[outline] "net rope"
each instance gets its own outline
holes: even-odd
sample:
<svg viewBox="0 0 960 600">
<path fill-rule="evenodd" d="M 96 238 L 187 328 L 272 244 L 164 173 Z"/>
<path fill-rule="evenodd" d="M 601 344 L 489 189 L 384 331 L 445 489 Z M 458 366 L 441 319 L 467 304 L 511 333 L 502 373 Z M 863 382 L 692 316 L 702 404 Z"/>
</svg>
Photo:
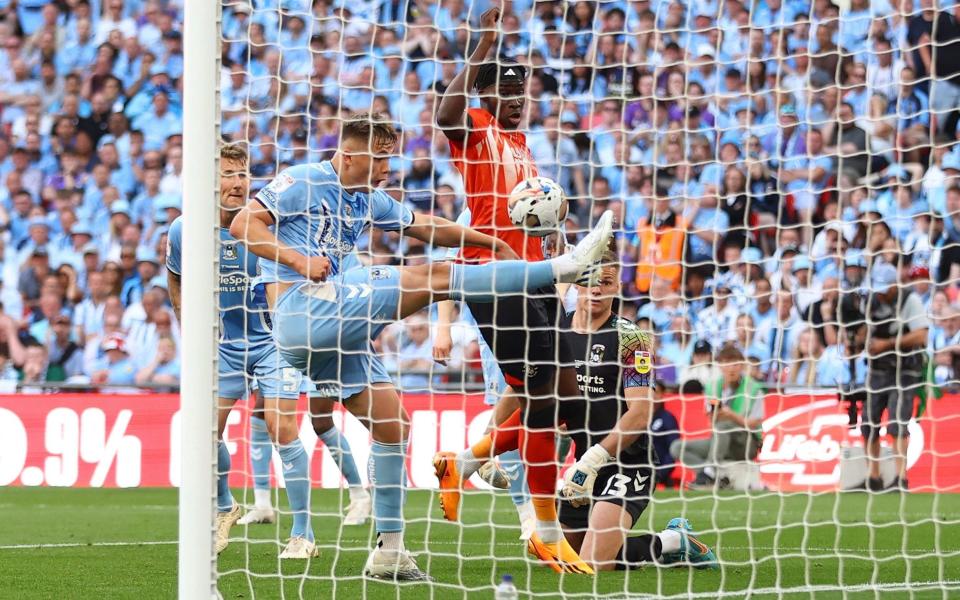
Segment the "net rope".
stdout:
<svg viewBox="0 0 960 600">
<path fill-rule="evenodd" d="M 543 583 L 545 567 L 524 561 L 516 515 L 505 495 L 474 476 L 466 492 L 461 523 L 444 523 L 434 496 L 410 490 L 405 501 L 406 544 L 422 569 L 433 572 L 432 596 L 490 594 L 504 573 L 511 573 L 524 593 L 559 593 L 564 597 L 644 594 L 683 597 L 883 592 L 947 597 L 957 591 L 960 549 L 947 533 L 960 522 L 952 496 L 914 493 L 959 491 L 943 469 L 957 468 L 960 454 L 941 450 L 943 432 L 960 419 L 936 394 L 957 389 L 956 356 L 960 355 L 960 110 L 960 9 L 926 2 L 757 2 L 522 2 L 506 3 L 490 60 L 515 61 L 527 68 L 524 113 L 519 125 L 537 173 L 560 184 L 570 205 L 562 236 L 571 247 L 610 209 L 615 214 L 620 316 L 650 335 L 658 404 L 650 425 L 662 468 L 653 472 L 664 491 L 654 494 L 631 534 L 659 532 L 671 517 L 687 516 L 724 565 L 718 575 L 648 568 L 621 578 Z M 489 1 L 256 1 L 223 3 L 222 135 L 250 152 L 251 198 L 312 181 L 283 178 L 287 168 L 329 160 L 344 145 L 341 124 L 360 112 L 380 113 L 400 131 L 383 190 L 406 209 L 455 221 L 467 205 L 465 183 L 437 117 L 441 99 L 485 31 L 479 21 Z M 461 302 L 454 305 L 448 359 L 437 363 L 437 307 L 433 305 L 396 324 L 372 302 L 364 314 L 349 313 L 342 301 L 339 336 L 358 323 L 386 324 L 371 346 L 401 393 L 411 422 L 405 487 L 436 489 L 431 459 L 435 450 L 459 451 L 482 436 L 490 417 L 479 332 Z M 331 505 L 312 503 L 311 516 L 321 554 L 308 569 L 282 569 L 304 594 L 318 584 L 334 594 L 361 580 L 360 566 L 375 543 L 374 529 L 341 524 L 350 495 L 333 458 L 305 417 L 300 424 L 314 487 L 341 489 Z M 416 268 L 451 260 L 447 247 L 370 228 L 340 250 L 370 269 L 366 280 L 320 284 L 310 293 L 373 298 L 386 267 Z M 221 565 L 220 582 L 241 582 L 254 595 L 273 595 L 280 586 L 272 555 L 284 546 L 291 517 L 281 485 L 284 465 L 274 449 L 271 503 L 281 511 L 277 523 L 233 529 L 244 559 Z M 901 496 L 839 493 L 869 480 L 866 440 L 870 413 L 907 402 L 900 427 L 911 433 L 904 451 L 912 491 Z M 356 417 L 336 408 L 332 420 L 348 440 L 365 487 L 375 466 L 368 432 Z M 879 419 L 881 485 L 895 484 L 894 446 L 886 419 Z M 333 247 L 322 219 L 342 224 L 373 217 L 397 226 L 371 209 L 367 215 L 305 215 L 325 249 Z M 233 456 L 241 503 L 253 506 L 253 475 L 246 450 Z M 324 361 L 367 356 L 366 345 L 308 347 Z M 251 428 L 246 406 L 239 404 L 232 437 L 247 449 Z M 590 370 L 593 354 L 563 365 L 558 347 L 550 349 L 554 365 Z M 346 384 L 335 376 L 321 381 L 316 397 L 336 395 Z M 731 432 L 710 419 L 722 409 L 738 413 Z M 498 175 L 523 158 L 500 155 L 493 163 Z M 574 312 L 579 293 L 574 285 L 559 301 Z M 901 342 L 919 328 L 929 332 L 921 343 Z M 497 201 L 519 181 L 507 174 Z M 278 229 L 292 216 L 279 200 Z M 762 388 L 753 403 L 742 382 Z M 375 598 L 384 591 L 364 584 L 363 593 Z M 304 314 L 302 324 L 314 328 L 317 315 Z M 472 90 L 468 107 L 482 106 Z M 913 418 L 922 403 L 926 420 Z"/>
</svg>

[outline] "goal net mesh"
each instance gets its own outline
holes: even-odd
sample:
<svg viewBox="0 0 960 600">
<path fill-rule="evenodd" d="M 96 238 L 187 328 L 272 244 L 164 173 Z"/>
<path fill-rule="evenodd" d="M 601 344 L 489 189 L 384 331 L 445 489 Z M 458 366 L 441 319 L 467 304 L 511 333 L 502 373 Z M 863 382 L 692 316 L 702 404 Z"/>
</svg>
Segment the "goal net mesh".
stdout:
<svg viewBox="0 0 960 600">
<path fill-rule="evenodd" d="M 960 9 L 930 2 L 765 0 L 572 2 L 521 0 L 505 3 L 488 61 L 517 61 L 527 72 L 520 124 L 530 156 L 499 156 L 496 169 L 519 160 L 562 186 L 569 207 L 562 236 L 572 246 L 610 209 L 615 215 L 620 290 L 611 310 L 653 339 L 649 352 L 633 350 L 617 369 L 649 370 L 656 385 L 647 432 L 657 488 L 633 527 L 591 532 L 594 537 L 657 533 L 674 517 L 685 517 L 720 560 L 720 571 L 655 567 L 590 577 L 557 574 L 527 557 L 513 497 L 474 476 L 466 486 L 459 524 L 446 522 L 437 503 L 434 452 L 460 451 L 485 434 L 499 390 L 474 321 L 458 302 L 449 329 L 441 327 L 436 305 L 384 329 L 371 346 L 400 392 L 409 421 L 404 507 L 405 545 L 435 583 L 406 589 L 362 579 L 363 565 L 377 541 L 373 522 L 345 525 L 347 506 L 363 494 L 345 478 L 351 461 L 362 486 L 370 489 L 371 439 L 366 423 L 339 406 L 311 421 L 307 396 L 337 398 L 341 382 L 334 378 L 305 386 L 299 405 L 300 437 L 311 460 L 311 521 L 320 555 L 308 563 L 278 561 L 293 519 L 284 490 L 284 462 L 252 421 L 254 401 L 237 403 L 224 436 L 232 456 L 234 497 L 250 511 L 268 494 L 277 522 L 236 526 L 217 567 L 223 596 L 489 597 L 508 573 L 521 593 L 569 597 L 654 595 L 686 597 L 893 594 L 899 597 L 946 597 L 960 590 L 957 497 L 960 456 L 949 442 L 960 426 L 960 415 L 950 404 L 960 352 L 960 146 L 957 142 L 960 99 Z M 342 145 L 341 123 L 359 112 L 381 113 L 400 133 L 383 189 L 412 212 L 455 220 L 467 206 L 465 183 L 437 117 L 440 101 L 481 38 L 488 0 L 254 0 L 224 2 L 222 12 L 221 136 L 248 148 L 252 198 L 266 188 L 307 182 L 276 179 L 287 167 L 329 160 Z M 415 265 L 450 260 L 448 248 L 375 228 L 364 231 L 340 267 Z M 598 384 L 590 366 L 609 362 L 615 351 L 582 331 L 606 308 L 574 285 L 557 300 L 586 339 L 584 354 L 572 356 L 583 393 Z M 629 476 L 609 478 L 602 495 L 618 507 L 617 490 L 635 485 Z M 364 297 L 377 274 L 342 293 Z M 561 474 L 576 459 L 573 447 L 558 459 Z M 331 423 L 351 449 L 344 453 L 328 433 Z M 327 356 L 356 356 L 354 349 L 334 347 Z M 266 475 L 252 464 L 273 453 Z M 497 463 L 509 477 L 517 466 L 505 458 Z M 480 109 L 479 96 L 470 89 L 468 107 Z M 880 441 L 878 452 L 865 438 L 872 430 Z"/>
</svg>

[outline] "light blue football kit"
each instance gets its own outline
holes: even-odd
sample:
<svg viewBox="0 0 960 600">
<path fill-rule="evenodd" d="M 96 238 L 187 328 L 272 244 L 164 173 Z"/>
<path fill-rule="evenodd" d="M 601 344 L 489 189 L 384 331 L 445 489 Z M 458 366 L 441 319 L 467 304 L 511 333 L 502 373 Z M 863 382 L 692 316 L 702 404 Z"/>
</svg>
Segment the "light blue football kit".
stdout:
<svg viewBox="0 0 960 600">
<path fill-rule="evenodd" d="M 279 296 L 271 313 L 276 341 L 286 361 L 309 375 L 322 395 L 347 399 L 375 383 L 391 381 L 379 360 L 370 352 L 370 344 L 386 326 L 399 318 L 401 270 L 390 266 L 341 269 L 343 259 L 352 253 L 357 241 L 369 226 L 392 232 L 414 224 L 414 214 L 381 190 L 352 193 L 343 188 L 330 161 L 288 167 L 257 194 L 256 199 L 272 214 L 277 241 L 306 256 L 326 256 L 332 268 L 326 282 L 311 283 L 293 269 L 265 259 L 261 261 L 261 275 L 257 282 L 258 298 L 264 284 L 281 282 L 293 284 Z M 449 297 L 491 302 L 496 296 L 554 284 L 553 266 L 547 261 L 533 263 L 509 261 L 477 265 L 454 265 L 450 272 Z M 405 479 L 405 443 L 387 444 L 374 441 L 371 446 L 372 461 L 371 482 L 374 487 L 374 517 L 378 533 L 395 533 L 403 530 L 402 508 Z"/>
<path fill-rule="evenodd" d="M 220 398 L 239 399 L 248 397 L 253 379 L 266 398 L 299 399 L 301 374 L 285 362 L 277 350 L 261 309 L 255 306 L 250 283 L 257 273 L 259 259 L 230 235 L 228 229 L 220 228 L 219 288 L 220 334 L 218 357 L 218 394 Z M 277 447 L 284 466 L 286 489 L 293 514 L 291 537 L 303 537 L 314 540 L 309 520 L 309 459 L 300 440 Z M 228 486 L 228 475 L 231 468 L 231 458 L 224 442 L 220 439 L 218 449 L 218 511 L 229 512 L 235 503 Z M 181 275 L 182 235 L 182 217 L 178 217 L 171 225 L 168 235 L 166 266 L 174 274 Z"/>
</svg>

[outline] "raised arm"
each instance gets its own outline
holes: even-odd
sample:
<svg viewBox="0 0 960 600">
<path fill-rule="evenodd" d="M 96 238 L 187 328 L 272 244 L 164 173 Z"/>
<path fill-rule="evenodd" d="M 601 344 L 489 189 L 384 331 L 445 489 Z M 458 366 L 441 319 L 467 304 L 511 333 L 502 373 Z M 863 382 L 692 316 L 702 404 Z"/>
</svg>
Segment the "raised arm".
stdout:
<svg viewBox="0 0 960 600">
<path fill-rule="evenodd" d="M 457 74 L 442 96 L 437 112 L 436 123 L 450 141 L 465 142 L 472 124 L 469 115 L 466 115 L 468 91 L 473 87 L 478 73 L 478 69 L 496 43 L 501 12 L 499 7 L 493 7 L 484 12 L 481 18 L 482 35 L 477 46 L 470 55 L 462 71 Z"/>
<path fill-rule="evenodd" d="M 469 246 L 487 248 L 493 250 L 499 259 L 514 260 L 520 259 L 516 253 L 503 241 L 459 224 L 440 217 L 421 213 L 417 213 L 413 223 L 402 231 L 405 235 L 436 246 L 449 247 Z"/>
<path fill-rule="evenodd" d="M 277 237 L 269 228 L 274 224 L 274 218 L 270 211 L 257 200 L 251 200 L 234 218 L 230 227 L 230 234 L 245 245 L 248 250 L 259 257 L 274 261 L 290 268 L 312 281 L 323 281 L 330 272 L 330 261 L 325 257 L 304 255 L 283 243 Z"/>
</svg>

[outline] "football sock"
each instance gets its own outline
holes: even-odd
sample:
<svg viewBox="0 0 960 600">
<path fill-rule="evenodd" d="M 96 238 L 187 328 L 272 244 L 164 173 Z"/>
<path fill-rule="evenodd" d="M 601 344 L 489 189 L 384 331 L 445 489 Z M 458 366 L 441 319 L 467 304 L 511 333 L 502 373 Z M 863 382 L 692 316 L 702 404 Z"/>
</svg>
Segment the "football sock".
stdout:
<svg viewBox="0 0 960 600">
<path fill-rule="evenodd" d="M 250 419 L 251 427 L 251 440 L 250 449 L 251 467 L 253 475 L 256 506 L 260 508 L 270 508 L 270 466 L 273 445 L 269 435 L 265 420 L 252 415 Z M 265 496 L 266 504 L 261 503 Z M 263 491 L 267 491 L 264 496 Z"/>
<path fill-rule="evenodd" d="M 666 551 L 663 547 L 661 537 L 657 535 L 644 534 L 639 536 L 632 536 L 627 538 L 616 558 L 616 569 L 621 570 L 629 569 L 644 563 L 656 561 Z"/>
<path fill-rule="evenodd" d="M 526 471 L 518 449 L 511 451 L 501 454 L 499 458 L 501 467 L 506 471 L 510 482 L 509 491 L 513 503 L 517 506 L 527 505 L 529 498 L 526 485 Z"/>
<path fill-rule="evenodd" d="M 519 442 L 520 432 L 522 428 L 522 414 L 521 409 L 518 409 L 499 425 L 494 430 L 491 435 L 491 440 L 493 447 L 493 454 L 498 455 L 513 450 L 519 449 Z"/>
<path fill-rule="evenodd" d="M 217 492 L 217 506 L 219 512 L 230 512 L 233 508 L 234 500 L 230 491 L 229 486 L 228 479 L 231 468 L 231 458 L 225 443 L 222 439 L 218 441 L 218 458 L 217 465 L 218 469 Z"/>
<path fill-rule="evenodd" d="M 393 531 L 391 532 L 380 532 L 377 536 L 377 546 L 382 549 L 387 550 L 396 550 L 400 551 L 404 550 L 403 537 L 402 531 Z"/>
<path fill-rule="evenodd" d="M 402 510 L 404 497 L 406 444 L 387 444 L 374 441 L 371 446 L 372 473 L 370 478 L 373 488 L 373 513 L 377 532 L 381 535 L 392 533 L 402 534 L 403 526 Z"/>
<path fill-rule="evenodd" d="M 670 553 L 679 551 L 681 548 L 682 536 L 679 531 L 671 530 L 665 530 L 656 535 L 661 543 L 663 553 Z"/>
<path fill-rule="evenodd" d="M 351 487 L 362 485 L 361 478 L 350 448 L 349 443 L 338 428 L 334 426 L 319 436 L 331 454 L 334 461 L 338 466 L 344 478 Z"/>
<path fill-rule="evenodd" d="M 523 261 L 500 261 L 481 265 L 471 265 L 453 264 L 451 268 L 449 297 L 454 300 L 467 300 L 477 302 L 493 302 L 497 296 L 516 293 L 548 286 L 555 282 L 554 270 L 549 261 L 530 263 Z"/>
<path fill-rule="evenodd" d="M 296 438 L 293 442 L 277 447 L 281 459 L 288 501 L 293 515 L 293 524 L 291 530 L 291 537 L 304 537 L 312 542 L 314 537 L 310 522 L 309 504 L 310 498 L 309 458 L 300 440 Z"/>
</svg>

